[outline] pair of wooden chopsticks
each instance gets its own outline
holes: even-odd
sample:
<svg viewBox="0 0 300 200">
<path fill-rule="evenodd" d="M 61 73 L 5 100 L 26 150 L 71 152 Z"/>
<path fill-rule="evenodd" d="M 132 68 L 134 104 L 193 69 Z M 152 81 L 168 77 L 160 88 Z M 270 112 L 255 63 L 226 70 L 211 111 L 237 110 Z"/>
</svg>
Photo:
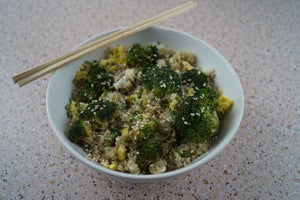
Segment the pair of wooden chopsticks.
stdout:
<svg viewBox="0 0 300 200">
<path fill-rule="evenodd" d="M 198 4 L 192 1 L 188 2 L 150 18 L 135 24 L 124 29 L 113 33 L 107 36 L 101 38 L 81 47 L 63 55 L 46 62 L 31 69 L 23 71 L 23 72 L 12 77 L 13 81 L 19 85 L 20 87 L 25 85 L 43 76 L 60 68 L 66 64 L 71 62 L 83 56 L 88 53 L 105 45 L 113 42 L 119 39 L 123 38 L 150 27 L 151 26 L 162 21 L 180 14 L 196 6 Z"/>
</svg>

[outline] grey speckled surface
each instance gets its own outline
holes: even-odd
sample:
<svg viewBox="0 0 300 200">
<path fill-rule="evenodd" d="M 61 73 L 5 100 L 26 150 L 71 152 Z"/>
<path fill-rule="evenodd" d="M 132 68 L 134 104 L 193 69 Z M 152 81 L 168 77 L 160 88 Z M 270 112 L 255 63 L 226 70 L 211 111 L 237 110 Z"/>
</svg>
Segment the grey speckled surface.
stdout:
<svg viewBox="0 0 300 200">
<path fill-rule="evenodd" d="M 0 123 L 0 199 L 97 199 L 228 199 L 300 199 L 300 91 L 300 1 L 295 0 L 281 1 L 277 0 L 255 1 L 222 0 L 200 1 L 197 9 L 161 24 L 185 31 L 201 38 L 218 49 L 231 63 L 240 77 L 245 93 L 245 109 L 243 121 L 237 134 L 223 152 L 200 168 L 184 176 L 161 183 L 133 184 L 113 181 L 80 163 L 61 145 L 49 126 L 45 105 L 45 94 L 49 76 L 19 89 L 11 80 L 11 76 L 24 69 L 68 51 L 75 45 L 90 36 L 111 28 L 127 25 L 177 5 L 179 1 L 98 1 L 40 1 L 36 0 L 26 1 L 12 1 L 0 0 L 0 7 L 0 95 L 0 108 L 1 112 Z"/>
</svg>

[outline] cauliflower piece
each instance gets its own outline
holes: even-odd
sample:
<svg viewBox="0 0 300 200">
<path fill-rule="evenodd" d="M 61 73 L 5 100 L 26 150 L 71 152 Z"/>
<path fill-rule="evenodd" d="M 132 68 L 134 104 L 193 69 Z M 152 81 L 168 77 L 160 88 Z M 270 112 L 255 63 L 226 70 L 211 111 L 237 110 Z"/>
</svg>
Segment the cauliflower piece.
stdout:
<svg viewBox="0 0 300 200">
<path fill-rule="evenodd" d="M 139 174 L 140 172 L 140 170 L 137 164 L 131 159 L 130 159 L 125 166 L 125 169 L 129 171 L 130 173 L 135 174 Z"/>
<path fill-rule="evenodd" d="M 149 170 L 151 174 L 158 174 L 162 173 L 166 171 L 166 167 L 167 163 L 166 160 L 160 159 L 159 160 L 149 166 Z"/>
<path fill-rule="evenodd" d="M 135 70 L 133 69 L 127 69 L 125 72 L 124 76 L 118 80 L 118 81 L 114 83 L 114 86 L 117 90 L 122 89 L 128 90 L 129 89 L 133 86 L 132 81 L 134 81 L 136 74 L 135 75 Z"/>
</svg>

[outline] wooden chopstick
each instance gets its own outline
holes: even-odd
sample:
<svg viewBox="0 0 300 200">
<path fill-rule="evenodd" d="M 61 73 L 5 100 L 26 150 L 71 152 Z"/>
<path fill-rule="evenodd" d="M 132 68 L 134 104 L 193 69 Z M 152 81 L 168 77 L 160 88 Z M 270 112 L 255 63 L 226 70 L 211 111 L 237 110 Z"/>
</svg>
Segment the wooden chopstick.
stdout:
<svg viewBox="0 0 300 200">
<path fill-rule="evenodd" d="M 164 12 L 160 14 L 124 29 L 111 34 L 105 37 L 99 39 L 90 43 L 71 52 L 56 58 L 45 63 L 23 72 L 13 77 L 14 82 L 19 84 L 20 87 L 43 76 L 53 71 L 54 71 L 68 63 L 83 56 L 88 53 L 105 45 L 145 29 L 156 23 L 160 22 L 167 19 L 177 15 L 190 9 L 196 6 L 198 4 L 191 1 L 186 3 Z"/>
<path fill-rule="evenodd" d="M 18 82 L 29 75 L 33 74 L 33 73 L 37 72 L 42 69 L 59 61 L 64 59 L 72 55 L 80 52 L 100 42 L 116 36 L 126 31 L 128 29 L 125 29 L 118 31 L 111 34 L 105 37 L 99 39 L 95 41 L 89 43 L 68 53 L 51 60 L 44 63 L 45 64 L 39 65 L 31 69 L 25 71 L 13 77 L 14 82 L 16 83 Z M 160 14 L 156 16 L 146 20 L 138 23 L 128 28 L 134 29 L 132 28 L 134 28 L 144 24 L 144 23 L 149 22 L 153 20 L 157 19 L 167 14 L 175 11 L 179 8 L 183 8 L 187 6 L 195 5 L 195 3 L 191 1 L 176 7 L 172 9 Z"/>
</svg>

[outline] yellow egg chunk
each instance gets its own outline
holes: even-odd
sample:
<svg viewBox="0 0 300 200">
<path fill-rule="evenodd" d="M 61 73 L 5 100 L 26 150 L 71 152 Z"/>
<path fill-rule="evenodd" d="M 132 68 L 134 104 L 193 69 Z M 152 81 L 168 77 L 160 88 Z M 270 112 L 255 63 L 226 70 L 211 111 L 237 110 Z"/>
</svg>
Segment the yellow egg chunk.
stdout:
<svg viewBox="0 0 300 200">
<path fill-rule="evenodd" d="M 174 109 L 178 106 L 178 102 L 179 103 L 177 99 L 172 99 L 171 103 L 170 101 L 169 108 L 172 110 L 176 110 Z"/>
<path fill-rule="evenodd" d="M 113 65 L 125 65 L 123 66 L 127 67 L 127 56 L 125 51 L 124 50 L 123 46 L 119 45 L 115 46 L 110 49 L 110 53 L 107 59 L 103 59 L 100 61 L 100 65 L 105 66 L 106 66 L 109 72 L 116 70 L 116 66 Z"/>
<path fill-rule="evenodd" d="M 117 155 L 119 160 L 121 161 L 125 160 L 126 150 L 125 146 L 122 144 L 120 144 L 117 148 Z"/>
<path fill-rule="evenodd" d="M 231 99 L 223 95 L 222 94 L 219 98 L 219 106 L 217 108 L 217 112 L 222 115 L 226 114 L 230 109 L 234 103 Z"/>
<path fill-rule="evenodd" d="M 76 84 L 81 80 L 85 79 L 87 76 L 87 71 L 78 71 L 75 76 L 74 81 L 75 85 Z"/>
<path fill-rule="evenodd" d="M 181 64 L 182 62 L 183 68 L 187 71 L 189 71 L 193 69 L 194 68 L 190 63 L 186 61 L 182 61 Z"/>
</svg>

